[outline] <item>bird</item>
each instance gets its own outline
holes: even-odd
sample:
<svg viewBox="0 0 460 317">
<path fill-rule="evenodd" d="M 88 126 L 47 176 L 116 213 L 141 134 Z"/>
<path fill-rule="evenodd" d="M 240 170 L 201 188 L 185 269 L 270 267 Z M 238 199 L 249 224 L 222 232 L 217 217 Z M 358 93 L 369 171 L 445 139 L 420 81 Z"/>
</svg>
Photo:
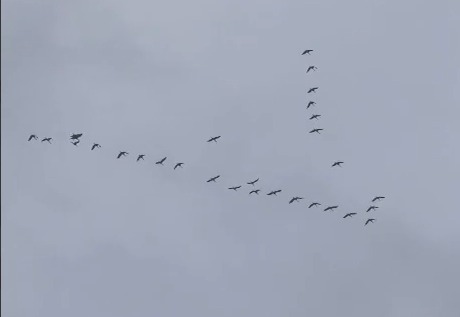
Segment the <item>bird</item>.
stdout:
<svg viewBox="0 0 460 317">
<path fill-rule="evenodd" d="M 307 109 L 312 106 L 313 106 L 317 103 L 313 101 L 309 101 L 309 103 L 307 105 Z"/>
<path fill-rule="evenodd" d="M 282 191 L 283 190 L 274 190 L 276 191 L 272 191 L 266 195 L 275 195 L 276 197 L 277 193 L 278 193 Z"/>
<path fill-rule="evenodd" d="M 356 213 L 348 213 L 342 218 L 353 217 L 351 216 L 356 215 Z"/>
<path fill-rule="evenodd" d="M 320 130 L 321 131 L 324 129 L 317 128 L 316 129 L 312 129 L 312 130 L 308 132 L 310 133 L 315 133 L 315 132 L 319 134 L 320 134 Z"/>
<path fill-rule="evenodd" d="M 325 207 L 324 211 L 333 210 L 339 207 L 337 206 L 330 206 L 326 208 Z"/>
<path fill-rule="evenodd" d="M 81 141 L 77 139 L 78 140 L 74 142 L 70 142 L 75 146 L 79 146 L 78 145 L 80 142 Z"/>
<path fill-rule="evenodd" d="M 177 167 L 183 167 L 181 166 L 185 163 L 181 163 L 180 161 L 180 163 L 176 163 L 174 167 L 174 171 Z"/>
<path fill-rule="evenodd" d="M 236 186 L 228 188 L 228 189 L 232 190 L 237 191 L 237 189 L 241 188 L 241 186 Z"/>
<path fill-rule="evenodd" d="M 308 208 L 311 208 L 315 206 L 319 206 L 322 204 L 315 202 L 313 203 L 311 203 Z"/>
<path fill-rule="evenodd" d="M 118 159 L 122 156 L 125 156 L 129 154 L 129 153 L 124 151 L 120 151 L 119 155 L 118 153 L 117 159 Z"/>
<path fill-rule="evenodd" d="M 78 134 L 72 134 L 70 138 L 72 140 L 78 140 L 82 135 L 82 133 Z"/>
<path fill-rule="evenodd" d="M 317 89 L 319 89 L 319 87 L 312 87 L 314 88 L 310 88 L 307 93 L 316 92 Z"/>
<path fill-rule="evenodd" d="M 251 185 L 256 186 L 254 185 L 259 179 L 258 177 L 256 180 L 249 182 L 246 183 L 249 185 Z"/>
<path fill-rule="evenodd" d="M 91 148 L 91 150 L 94 150 L 95 148 L 99 148 L 102 146 L 98 145 L 100 144 L 94 143 Z"/>
<path fill-rule="evenodd" d="M 369 222 L 372 223 L 376 220 L 374 218 L 369 218 L 365 223 L 366 226 Z"/>
<path fill-rule="evenodd" d="M 28 141 L 31 141 L 32 139 L 37 140 L 38 139 L 36 135 L 34 134 L 33 134 L 29 136 Z"/>
<path fill-rule="evenodd" d="M 217 143 L 217 139 L 218 139 L 222 136 L 215 136 L 217 137 L 213 137 L 206 141 L 208 142 L 212 142 L 213 141 Z"/>
<path fill-rule="evenodd" d="M 159 165 L 163 165 L 164 161 L 168 158 L 166 157 L 162 158 L 159 162 L 158 160 L 155 164 Z"/>
<path fill-rule="evenodd" d="M 310 70 L 314 70 L 314 71 L 318 68 L 315 66 L 309 66 L 306 72 L 307 74 Z"/>
<path fill-rule="evenodd" d="M 260 189 L 256 189 L 258 190 L 253 190 L 248 193 L 250 194 L 254 193 L 258 195 L 259 195 L 259 193 Z"/>
<path fill-rule="evenodd" d="M 365 211 L 368 212 L 372 210 L 374 210 L 380 207 L 375 206 L 371 206 Z"/>
<path fill-rule="evenodd" d="M 136 161 L 139 161 L 140 159 L 144 160 L 145 155 L 143 154 L 139 155 L 138 156 L 138 157 Z"/>
<path fill-rule="evenodd" d="M 372 198 L 372 202 L 378 201 L 385 198 L 384 196 L 376 196 L 373 200 Z"/>
<path fill-rule="evenodd" d="M 216 182 L 216 179 L 220 177 L 220 175 L 216 175 L 218 176 L 213 177 L 206 181 L 209 183 L 210 182 Z"/>
<path fill-rule="evenodd" d="M 341 167 L 341 164 L 345 163 L 341 161 L 336 161 L 338 162 L 334 162 L 331 167 L 337 166 Z"/>
<path fill-rule="evenodd" d="M 311 116 L 309 120 L 316 119 L 317 119 L 322 116 L 319 114 L 315 114 Z"/>
<path fill-rule="evenodd" d="M 294 203 L 292 202 L 297 201 L 303 199 L 303 197 L 301 197 L 295 196 L 297 197 L 293 197 L 289 202 L 289 204 Z"/>
<path fill-rule="evenodd" d="M 40 141 L 42 142 L 46 141 L 50 143 L 51 145 L 51 142 L 52 138 L 50 137 L 46 137 L 48 138 L 44 138 Z"/>
<path fill-rule="evenodd" d="M 305 55 L 306 54 L 310 55 L 310 52 L 314 51 L 310 49 L 309 50 L 305 50 L 301 55 Z"/>
</svg>

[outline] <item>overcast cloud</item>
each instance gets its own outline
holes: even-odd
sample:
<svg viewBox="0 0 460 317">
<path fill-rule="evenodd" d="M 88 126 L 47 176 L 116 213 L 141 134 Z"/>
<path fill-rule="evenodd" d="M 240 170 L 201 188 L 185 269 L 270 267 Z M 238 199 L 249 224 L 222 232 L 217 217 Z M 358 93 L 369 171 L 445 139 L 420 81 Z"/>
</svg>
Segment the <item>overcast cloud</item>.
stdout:
<svg viewBox="0 0 460 317">
<path fill-rule="evenodd" d="M 210 1 L 6 0 L 2 2 L 2 317 L 152 316 L 241 317 L 353 317 L 460 317 L 460 209 L 457 202 L 460 186 L 460 3 L 456 0 L 422 1 L 418 0 Z M 263 194 L 249 197 L 246 182 L 258 178 Z M 307 207 L 312 201 L 341 206 L 334 213 Z M 365 212 L 375 195 L 387 196 L 377 211 Z M 306 111 L 307 88 L 320 87 L 312 97 L 318 105 Z M 53 138 L 53 144 L 26 141 L 30 133 Z M 68 143 L 70 133 L 84 133 L 78 148 Z M 283 189 L 278 197 L 265 196 L 268 190 Z M 214 135 L 223 135 L 217 144 L 204 142 Z M 302 202 L 288 205 L 290 197 L 306 197 Z M 313 127 L 325 128 L 321 135 L 308 134 Z M 131 153 L 126 159 L 114 159 L 121 150 Z M 377 219 L 373 225 L 362 226 L 369 215 Z M 323 115 L 319 121 L 307 120 L 313 112 Z M 337 159 L 346 162 L 342 168 L 330 168 Z M 172 171 L 172 163 L 185 162 L 184 168 Z M 216 184 L 204 181 L 220 173 L 221 177 Z M 355 218 L 341 219 L 346 212 L 359 212 Z M 304 73 L 309 64 L 318 66 L 317 72 Z M 226 189 L 242 183 L 242 191 L 235 192 Z M 164 168 L 154 162 L 168 155 Z M 134 159 L 143 152 L 147 160 L 137 163 Z M 89 151 L 94 141 L 102 145 L 101 149 Z M 300 56 L 304 49 L 314 49 L 312 55 Z"/>
</svg>

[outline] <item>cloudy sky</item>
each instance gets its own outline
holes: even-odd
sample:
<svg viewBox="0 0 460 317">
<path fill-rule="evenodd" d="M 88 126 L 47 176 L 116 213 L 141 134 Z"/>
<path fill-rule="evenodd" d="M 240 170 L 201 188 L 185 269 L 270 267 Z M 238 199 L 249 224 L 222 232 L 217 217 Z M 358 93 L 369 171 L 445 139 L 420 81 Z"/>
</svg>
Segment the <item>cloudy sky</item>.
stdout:
<svg viewBox="0 0 460 317">
<path fill-rule="evenodd" d="M 457 201 L 460 185 L 460 3 L 456 0 L 423 1 L 417 0 L 208 1 L 6 0 L 2 2 L 2 207 L 2 316 L 192 317 L 334 317 L 409 317 L 459 317 L 460 217 Z M 313 201 L 340 206 L 334 213 L 307 207 Z M 259 177 L 261 196 L 247 195 L 251 187 L 244 183 Z M 374 195 L 386 196 L 376 211 L 365 213 Z M 53 144 L 26 141 L 30 133 L 53 138 Z M 78 148 L 68 143 L 70 133 L 84 133 Z M 265 195 L 268 190 L 283 189 L 277 198 Z M 223 135 L 217 144 L 204 142 L 214 135 Z M 290 197 L 303 196 L 304 201 L 288 205 Z M 172 170 L 173 162 L 185 162 L 184 169 Z M 363 227 L 368 215 L 377 219 L 374 224 Z M 125 159 L 115 159 L 121 150 L 131 153 Z M 306 95 L 307 88 L 320 86 L 316 94 Z M 337 159 L 345 162 L 342 168 L 330 168 Z M 208 178 L 220 174 L 218 183 L 205 183 Z M 322 135 L 307 133 L 313 128 L 324 128 Z M 153 163 L 167 155 L 164 168 Z M 226 188 L 242 184 L 243 188 L 236 193 Z M 358 212 L 355 218 L 342 219 L 347 212 Z M 134 159 L 143 152 L 147 160 L 137 163 Z M 304 72 L 310 64 L 318 67 L 317 72 Z M 89 151 L 94 141 L 102 145 L 101 149 Z M 315 113 L 323 115 L 318 121 L 307 119 Z M 317 101 L 316 106 L 306 110 L 308 100 Z M 314 49 L 311 55 L 300 56 L 304 49 Z"/>
</svg>

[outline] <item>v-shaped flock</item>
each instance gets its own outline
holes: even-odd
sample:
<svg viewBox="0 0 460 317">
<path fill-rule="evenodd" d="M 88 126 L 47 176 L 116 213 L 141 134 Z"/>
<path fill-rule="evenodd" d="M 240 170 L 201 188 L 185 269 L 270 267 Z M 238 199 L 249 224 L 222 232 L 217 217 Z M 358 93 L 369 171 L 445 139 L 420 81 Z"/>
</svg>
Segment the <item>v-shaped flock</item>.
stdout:
<svg viewBox="0 0 460 317">
<path fill-rule="evenodd" d="M 70 143 L 77 147 L 83 134 L 84 133 L 73 133 L 70 137 Z M 249 195 L 255 194 L 258 195 L 262 190 L 254 188 L 259 181 L 259 178 L 245 183 L 248 185 L 252 185 L 253 189 L 249 191 Z M 267 192 L 266 196 L 278 196 L 278 194 L 282 192 L 281 188 Z M 295 196 L 289 199 L 288 204 L 299 202 L 305 198 L 303 197 Z M 216 175 L 206 180 L 207 183 L 217 183 L 217 180 L 220 179 L 221 175 Z M 129 155 L 128 151 L 121 151 L 115 156 L 117 160 Z M 221 135 L 209 138 L 206 142 L 213 142 L 217 143 L 221 139 Z M 321 203 L 317 202 L 308 202 L 308 208 L 318 207 L 322 205 Z M 332 206 L 326 206 L 323 211 L 334 211 L 340 206 L 334 205 Z M 318 69 L 315 65 L 309 65 L 306 71 L 307 74 Z M 175 170 L 179 167 L 183 168 L 184 162 L 177 162 L 173 164 L 173 170 Z M 343 217 L 344 219 L 351 218 L 357 214 L 357 212 L 348 212 Z M 94 142 L 90 148 L 91 151 L 101 148 L 103 146 Z M 322 114 L 312 114 L 309 120 L 319 120 Z M 168 157 L 164 157 L 154 163 L 163 166 Z M 343 161 L 337 161 L 332 163 L 331 167 L 342 167 Z M 307 94 L 315 93 L 320 87 L 312 87 L 307 90 Z M 307 104 L 307 110 L 316 105 L 316 101 L 310 100 Z M 370 202 L 375 203 L 385 198 L 384 196 L 376 196 Z M 238 191 L 238 189 L 242 188 L 242 185 L 236 185 L 228 188 L 229 190 Z M 369 212 L 374 211 L 380 207 L 372 205 L 364 212 Z M 308 133 L 319 133 L 325 129 L 319 128 L 314 128 Z M 136 160 L 138 163 L 141 159 L 143 161 L 146 156 L 145 154 L 138 154 Z M 51 140 L 54 140 L 50 137 L 45 137 L 40 141 L 52 144 Z M 38 138 L 35 134 L 31 134 L 27 141 L 38 140 Z M 364 224 L 365 226 L 375 221 L 375 218 L 368 218 Z M 302 55 L 310 54 L 314 50 L 308 49 L 303 52 Z"/>
</svg>

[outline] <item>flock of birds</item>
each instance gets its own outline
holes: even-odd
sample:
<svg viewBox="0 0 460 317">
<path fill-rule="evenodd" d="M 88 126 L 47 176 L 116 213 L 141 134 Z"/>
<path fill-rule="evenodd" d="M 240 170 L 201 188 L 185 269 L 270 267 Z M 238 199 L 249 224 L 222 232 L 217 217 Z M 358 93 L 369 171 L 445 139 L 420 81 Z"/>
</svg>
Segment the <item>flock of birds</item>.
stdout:
<svg viewBox="0 0 460 317">
<path fill-rule="evenodd" d="M 83 135 L 82 133 L 76 133 L 70 135 L 70 141 L 74 146 L 78 146 L 80 139 Z M 283 191 L 280 188 L 266 193 L 267 196 L 276 196 Z M 305 197 L 294 196 L 289 200 L 289 204 L 301 201 Z M 120 151 L 116 157 L 117 160 L 130 154 L 125 151 Z M 207 183 L 216 182 L 221 176 L 217 175 L 206 180 Z M 221 136 L 210 137 L 207 141 L 208 143 L 213 142 L 217 143 Z M 345 213 L 343 217 L 344 219 L 353 217 L 358 214 L 355 212 Z M 333 211 L 340 207 L 336 205 L 325 207 L 324 211 Z M 322 205 L 320 202 L 313 202 L 308 205 L 308 208 L 318 207 Z M 374 203 L 386 198 L 383 196 L 376 196 L 370 201 Z M 315 93 L 320 87 L 312 87 L 307 90 L 307 94 Z M 178 162 L 174 164 L 173 169 L 175 170 L 180 167 L 182 168 L 185 163 L 183 162 Z M 254 189 L 249 191 L 249 195 L 256 194 L 258 196 L 262 189 Z M 154 163 L 157 165 L 163 165 L 167 158 L 168 157 L 164 157 Z M 342 161 L 335 161 L 331 167 L 341 167 L 344 162 Z M 370 205 L 366 211 L 367 212 L 373 211 L 379 208 L 377 205 Z M 319 133 L 324 130 L 320 128 L 314 128 L 308 133 Z M 259 177 L 255 180 L 247 182 L 246 184 L 254 186 L 259 181 Z M 306 73 L 319 69 L 315 66 L 308 66 Z M 41 140 L 42 143 L 47 142 L 51 144 L 52 137 L 46 137 Z M 97 143 L 93 143 L 91 147 L 91 151 L 102 147 Z M 31 134 L 27 141 L 38 140 L 38 138 L 35 134 Z M 370 223 L 374 223 L 375 218 L 368 218 L 364 224 L 365 226 Z M 227 188 L 230 190 L 236 191 L 243 186 L 239 185 Z M 145 154 L 138 154 L 136 161 L 144 160 Z M 307 109 L 308 109 L 316 104 L 316 102 L 310 100 L 307 105 Z M 322 116 L 319 114 L 312 114 L 310 120 L 317 119 Z M 305 50 L 302 55 L 309 54 L 314 50 Z"/>
</svg>

